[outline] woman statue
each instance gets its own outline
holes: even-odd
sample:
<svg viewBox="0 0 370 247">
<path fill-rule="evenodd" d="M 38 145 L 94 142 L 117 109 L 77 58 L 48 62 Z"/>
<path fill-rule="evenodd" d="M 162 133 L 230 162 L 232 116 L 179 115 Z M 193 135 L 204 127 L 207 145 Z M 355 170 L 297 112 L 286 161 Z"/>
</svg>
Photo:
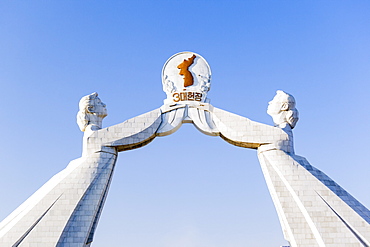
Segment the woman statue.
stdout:
<svg viewBox="0 0 370 247">
<path fill-rule="evenodd" d="M 258 149 L 258 157 L 271 195 L 277 211 L 284 235 L 291 247 L 332 246 L 340 247 L 353 246 L 370 246 L 370 211 L 325 174 L 313 166 L 303 157 L 294 154 L 292 130 L 298 121 L 298 112 L 295 107 L 295 98 L 291 95 L 279 90 L 269 104 L 267 112 L 272 118 L 276 128 L 283 130 L 289 137 L 289 152 L 283 149 L 275 148 L 266 148 L 262 144 Z"/>
<path fill-rule="evenodd" d="M 265 179 L 279 217 L 285 239 L 289 242 L 291 247 L 333 246 L 337 247 L 358 246 L 370 246 L 370 211 L 325 174 L 313 166 L 303 157 L 296 155 L 294 151 L 292 130 L 298 121 L 298 112 L 295 107 L 296 103 L 292 95 L 279 90 L 269 104 L 267 112 L 272 118 L 275 126 L 271 126 L 252 121 L 246 118 L 216 108 L 212 108 L 212 118 L 221 138 L 234 145 L 247 148 L 257 149 L 258 156 Z"/>
<path fill-rule="evenodd" d="M 106 105 L 100 101 L 97 93 L 93 93 L 81 98 L 79 105 L 79 111 L 77 115 L 77 122 L 80 128 L 84 132 L 83 143 L 83 153 L 81 158 L 71 161 L 67 167 L 53 177 L 28 199 L 0 223 L 0 246 L 42 246 L 69 246 L 90 246 L 106 198 L 116 162 L 118 152 L 144 146 L 153 139 L 160 123 L 160 110 L 155 110 L 124 122 L 117 125 L 102 129 L 102 119 L 107 116 Z"/>
</svg>

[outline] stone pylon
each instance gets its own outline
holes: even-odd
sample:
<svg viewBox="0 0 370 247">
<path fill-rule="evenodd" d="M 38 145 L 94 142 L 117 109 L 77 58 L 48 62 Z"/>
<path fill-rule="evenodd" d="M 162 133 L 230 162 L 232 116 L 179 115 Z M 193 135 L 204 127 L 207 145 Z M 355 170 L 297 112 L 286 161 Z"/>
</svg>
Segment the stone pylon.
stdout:
<svg viewBox="0 0 370 247">
<path fill-rule="evenodd" d="M 83 145 L 83 153 L 81 158 L 71 161 L 67 167 L 53 177 L 12 213 L 0 223 L 0 246 L 9 247 L 23 246 L 48 247 L 54 246 L 63 247 L 75 247 L 90 246 L 104 205 L 112 178 L 118 152 L 144 146 L 152 140 L 161 122 L 161 113 L 159 109 L 153 111 L 108 128 L 101 129 L 101 119 L 106 116 L 105 107 L 95 93 L 84 97 L 81 101 L 86 101 L 86 106 L 82 107 L 80 102 L 80 111 L 85 111 L 77 118 L 82 122 L 78 123 L 84 132 Z"/>
<path fill-rule="evenodd" d="M 335 247 L 360 246 L 370 246 L 369 242 L 370 238 L 370 214 L 369 210 L 325 174 L 316 168 L 310 165 L 308 161 L 304 158 L 293 154 L 287 155 L 284 151 L 278 150 L 270 150 L 268 151 L 260 152 L 258 156 L 266 182 L 278 214 L 284 235 L 292 247 L 309 246 L 318 246 L 322 247 L 327 246 Z"/>
</svg>

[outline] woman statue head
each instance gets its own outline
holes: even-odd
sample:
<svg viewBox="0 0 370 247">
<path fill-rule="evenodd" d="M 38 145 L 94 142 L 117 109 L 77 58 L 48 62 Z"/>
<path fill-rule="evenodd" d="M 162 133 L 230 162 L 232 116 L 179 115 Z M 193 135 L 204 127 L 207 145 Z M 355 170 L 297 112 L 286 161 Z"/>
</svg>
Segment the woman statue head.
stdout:
<svg viewBox="0 0 370 247">
<path fill-rule="evenodd" d="M 102 103 L 98 96 L 99 95 L 95 92 L 91 94 L 83 97 L 82 97 L 79 103 L 79 111 L 77 114 L 77 123 L 81 131 L 85 131 L 87 126 L 91 125 L 91 129 L 94 130 L 101 129 L 102 125 L 102 119 L 107 116 L 106 104 Z"/>
<path fill-rule="evenodd" d="M 273 119 L 275 126 L 282 128 L 286 128 L 288 126 L 292 129 L 294 128 L 299 118 L 298 115 L 298 111 L 295 107 L 295 100 L 293 96 L 283 91 L 279 90 L 278 89 L 275 96 L 272 101 L 269 102 L 269 105 L 267 109 L 267 112 Z"/>
</svg>

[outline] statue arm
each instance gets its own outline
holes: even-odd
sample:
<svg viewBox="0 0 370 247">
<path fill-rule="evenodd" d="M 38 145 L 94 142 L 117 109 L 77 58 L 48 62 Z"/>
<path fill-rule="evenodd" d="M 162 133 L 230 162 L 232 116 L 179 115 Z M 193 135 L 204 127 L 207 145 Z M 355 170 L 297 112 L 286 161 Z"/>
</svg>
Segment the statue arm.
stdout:
<svg viewBox="0 0 370 247">
<path fill-rule="evenodd" d="M 279 146 L 284 144 L 281 142 L 289 142 L 289 135 L 284 131 L 279 128 L 259 123 L 238 115 L 213 107 L 213 120 L 219 132 L 221 137 L 228 142 L 234 145 L 242 147 L 256 149 L 262 145 L 273 144 Z"/>
<path fill-rule="evenodd" d="M 118 152 L 132 149 L 137 148 L 143 146 L 147 144 L 155 138 L 157 130 L 161 123 L 161 109 L 157 109 L 152 111 L 130 119 L 125 121 L 122 123 L 109 127 L 95 131 L 86 139 L 87 145 L 91 151 L 102 151 L 106 148 L 115 148 Z"/>
</svg>

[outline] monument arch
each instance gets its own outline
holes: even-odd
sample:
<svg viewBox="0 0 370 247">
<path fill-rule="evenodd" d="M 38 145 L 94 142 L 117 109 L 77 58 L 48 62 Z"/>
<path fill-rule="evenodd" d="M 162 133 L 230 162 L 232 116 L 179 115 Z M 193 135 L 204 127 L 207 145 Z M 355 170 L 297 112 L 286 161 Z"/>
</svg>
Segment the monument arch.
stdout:
<svg viewBox="0 0 370 247">
<path fill-rule="evenodd" d="M 80 111 L 77 117 L 80 129 L 84 131 L 82 156 L 72 162 L 62 171 L 52 178 L 12 213 L 0 223 L 0 245 L 5 246 L 90 246 L 107 196 L 118 153 L 124 151 L 143 147 L 158 137 L 169 135 L 177 131 L 183 123 L 192 123 L 198 130 L 207 135 L 220 137 L 232 145 L 257 150 L 259 161 L 279 218 L 285 239 L 289 242 L 292 247 L 299 246 L 370 246 L 370 211 L 325 174 L 313 166 L 304 158 L 295 154 L 293 142 L 293 130 L 298 120 L 298 113 L 293 96 L 280 90 L 269 104 L 268 113 L 273 119 L 275 126 L 265 125 L 215 107 L 210 104 L 207 94 L 211 86 L 211 70 L 205 59 L 194 52 L 183 52 L 174 55 L 166 63 L 162 71 L 162 84 L 167 96 L 162 107 L 112 126 L 102 129 L 102 121 L 106 115 L 106 106 L 95 93 L 83 97 L 80 102 Z"/>
</svg>

